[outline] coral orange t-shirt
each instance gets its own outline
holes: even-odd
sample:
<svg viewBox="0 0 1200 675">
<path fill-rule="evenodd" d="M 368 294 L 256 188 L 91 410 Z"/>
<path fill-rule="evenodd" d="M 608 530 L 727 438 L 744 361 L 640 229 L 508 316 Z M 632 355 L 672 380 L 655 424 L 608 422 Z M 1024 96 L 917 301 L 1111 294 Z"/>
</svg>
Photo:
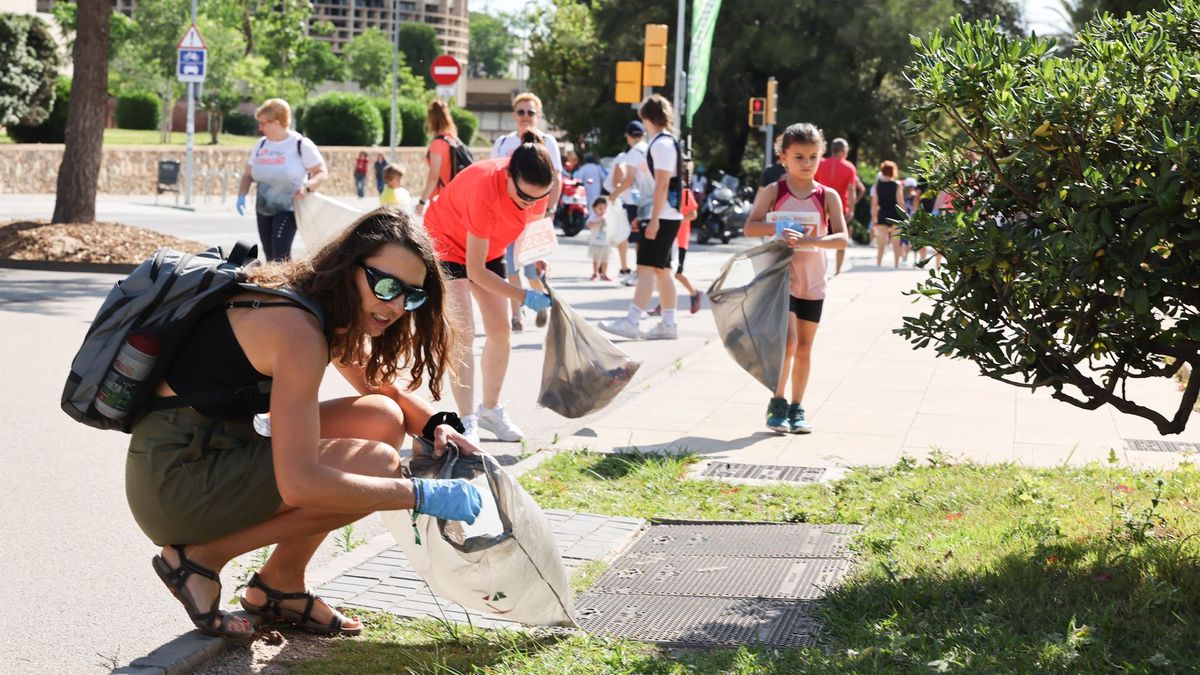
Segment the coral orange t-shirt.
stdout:
<svg viewBox="0 0 1200 675">
<path fill-rule="evenodd" d="M 451 172 L 452 166 L 449 141 L 441 137 L 435 137 L 430 143 L 427 150 L 426 159 L 427 166 L 431 166 L 431 158 L 434 153 L 441 157 L 441 162 L 436 186 L 431 196 L 438 195 L 445 185 L 449 183 L 451 179 Z"/>
<path fill-rule="evenodd" d="M 503 255 L 505 248 L 516 240 L 524 230 L 526 223 L 539 218 L 545 213 L 547 198 L 541 199 L 528 208 L 520 209 L 508 195 L 506 186 L 509 157 L 478 161 L 465 168 L 448 184 L 443 188 L 437 199 L 430 203 L 424 217 L 424 224 L 434 242 L 436 252 L 442 260 L 465 265 L 467 234 L 488 240 L 486 260 L 490 261 Z"/>
<path fill-rule="evenodd" d="M 815 181 L 836 190 L 842 199 L 843 211 L 848 215 L 853 209 L 849 192 L 850 188 L 857 181 L 857 169 L 853 164 L 844 159 L 838 159 L 831 156 L 822 159 L 814 177 Z"/>
</svg>

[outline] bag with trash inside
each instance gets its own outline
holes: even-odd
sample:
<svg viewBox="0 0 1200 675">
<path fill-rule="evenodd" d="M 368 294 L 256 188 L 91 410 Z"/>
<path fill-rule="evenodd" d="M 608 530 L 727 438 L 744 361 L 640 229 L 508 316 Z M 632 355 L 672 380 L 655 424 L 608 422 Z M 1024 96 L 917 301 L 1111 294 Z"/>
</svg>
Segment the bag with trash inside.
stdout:
<svg viewBox="0 0 1200 675">
<path fill-rule="evenodd" d="M 546 337 L 541 388 L 538 403 L 568 418 L 578 418 L 605 407 L 627 386 L 641 364 L 616 346 L 557 296 L 543 278 L 547 293 L 554 299 L 549 316 Z"/>
<path fill-rule="evenodd" d="M 481 491 L 482 509 L 473 524 L 402 511 L 385 512 L 380 514 L 413 568 L 436 594 L 465 608 L 530 625 L 575 626 L 573 599 L 567 572 L 557 548 L 551 525 L 538 505 L 510 475 L 487 453 L 461 455 L 451 443 L 441 458 L 434 458 L 431 443 L 419 437 L 406 470 L 415 478 L 468 479 Z"/>
<path fill-rule="evenodd" d="M 359 209 L 319 193 L 311 193 L 295 201 L 294 207 L 297 229 L 303 241 L 307 253 L 305 257 L 310 257 L 318 251 L 326 244 L 332 241 L 345 232 L 363 213 Z"/>
<path fill-rule="evenodd" d="M 708 291 L 713 316 L 722 342 L 737 364 L 774 392 L 778 384 L 784 363 L 788 330 L 789 296 L 792 251 L 784 241 L 775 240 L 735 254 L 726 263 Z M 740 286 L 729 278 L 732 271 L 743 272 L 747 262 L 754 277 Z"/>
</svg>

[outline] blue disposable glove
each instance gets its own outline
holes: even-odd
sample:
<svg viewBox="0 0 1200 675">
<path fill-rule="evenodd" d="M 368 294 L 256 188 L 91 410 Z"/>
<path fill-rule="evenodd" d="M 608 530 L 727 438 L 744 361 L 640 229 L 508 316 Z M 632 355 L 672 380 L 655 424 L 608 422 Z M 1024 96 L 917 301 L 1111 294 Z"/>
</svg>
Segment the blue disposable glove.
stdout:
<svg viewBox="0 0 1200 675">
<path fill-rule="evenodd" d="M 440 519 L 465 521 L 468 525 L 473 523 L 480 512 L 482 505 L 481 495 L 476 487 L 465 479 L 431 479 L 411 478 L 415 496 L 414 513 L 426 514 Z"/>
<path fill-rule="evenodd" d="M 530 309 L 534 311 L 540 311 L 548 309 L 553 305 L 550 295 L 530 289 L 525 291 L 525 296 L 522 304 Z"/>
<path fill-rule="evenodd" d="M 236 199 L 236 209 L 239 215 L 243 217 L 246 204 L 246 195 L 238 195 Z"/>
</svg>

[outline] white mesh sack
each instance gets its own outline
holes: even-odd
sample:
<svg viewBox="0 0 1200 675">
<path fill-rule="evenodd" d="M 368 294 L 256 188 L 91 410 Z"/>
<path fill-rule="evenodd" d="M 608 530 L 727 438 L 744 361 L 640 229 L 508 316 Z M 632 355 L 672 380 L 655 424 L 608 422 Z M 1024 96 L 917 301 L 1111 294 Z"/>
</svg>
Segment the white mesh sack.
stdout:
<svg viewBox="0 0 1200 675">
<path fill-rule="evenodd" d="M 441 459 L 432 459 L 432 447 L 420 438 L 408 468 L 413 476 L 421 478 L 464 478 L 472 481 L 481 492 L 483 508 L 473 525 L 421 515 L 414 517 L 410 511 L 393 511 L 380 513 L 414 570 L 426 581 L 434 593 L 473 611 L 530 625 L 575 626 L 573 598 L 568 578 L 549 523 L 539 506 L 489 454 L 461 455 L 451 445 Z"/>
<path fill-rule="evenodd" d="M 294 207 L 297 229 L 303 240 L 308 257 L 317 252 L 320 248 L 340 235 L 356 220 L 362 215 L 362 211 L 354 207 L 319 193 L 312 193 L 295 201 Z"/>
</svg>

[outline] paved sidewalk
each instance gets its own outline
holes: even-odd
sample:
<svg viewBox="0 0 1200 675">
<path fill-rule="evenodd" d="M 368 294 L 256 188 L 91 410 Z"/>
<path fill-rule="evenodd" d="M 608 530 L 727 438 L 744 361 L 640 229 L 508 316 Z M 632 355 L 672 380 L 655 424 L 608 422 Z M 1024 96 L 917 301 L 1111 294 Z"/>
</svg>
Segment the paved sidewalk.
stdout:
<svg viewBox="0 0 1200 675">
<path fill-rule="evenodd" d="M 937 449 L 954 457 L 981 462 L 1013 462 L 1041 466 L 1104 461 L 1114 448 L 1123 462 L 1136 467 L 1173 467 L 1188 456 L 1177 452 L 1128 450 L 1130 439 L 1185 442 L 1200 442 L 1200 425 L 1193 424 L 1184 434 L 1163 438 L 1148 421 L 1122 414 L 1108 406 L 1090 412 L 1052 399 L 1047 389 L 1032 392 L 983 377 L 972 363 L 936 357 L 932 348 L 917 350 L 892 331 L 901 326 L 903 316 L 916 314 L 920 307 L 902 293 L 927 275 L 924 270 L 876 268 L 859 251 L 857 267 L 832 279 L 813 353 L 812 375 L 803 403 L 816 432 L 810 435 L 781 435 L 764 428 L 768 390 L 737 366 L 716 337 L 645 384 L 637 395 L 610 409 L 559 445 L 605 452 L 637 448 L 643 451 L 693 450 L 708 459 L 743 463 L 827 467 L 892 464 L 904 455 L 921 460 Z M 1174 381 L 1131 381 L 1129 395 L 1160 410 L 1173 410 L 1179 401 Z M 636 355 L 640 344 L 618 341 L 619 346 Z"/>
</svg>

